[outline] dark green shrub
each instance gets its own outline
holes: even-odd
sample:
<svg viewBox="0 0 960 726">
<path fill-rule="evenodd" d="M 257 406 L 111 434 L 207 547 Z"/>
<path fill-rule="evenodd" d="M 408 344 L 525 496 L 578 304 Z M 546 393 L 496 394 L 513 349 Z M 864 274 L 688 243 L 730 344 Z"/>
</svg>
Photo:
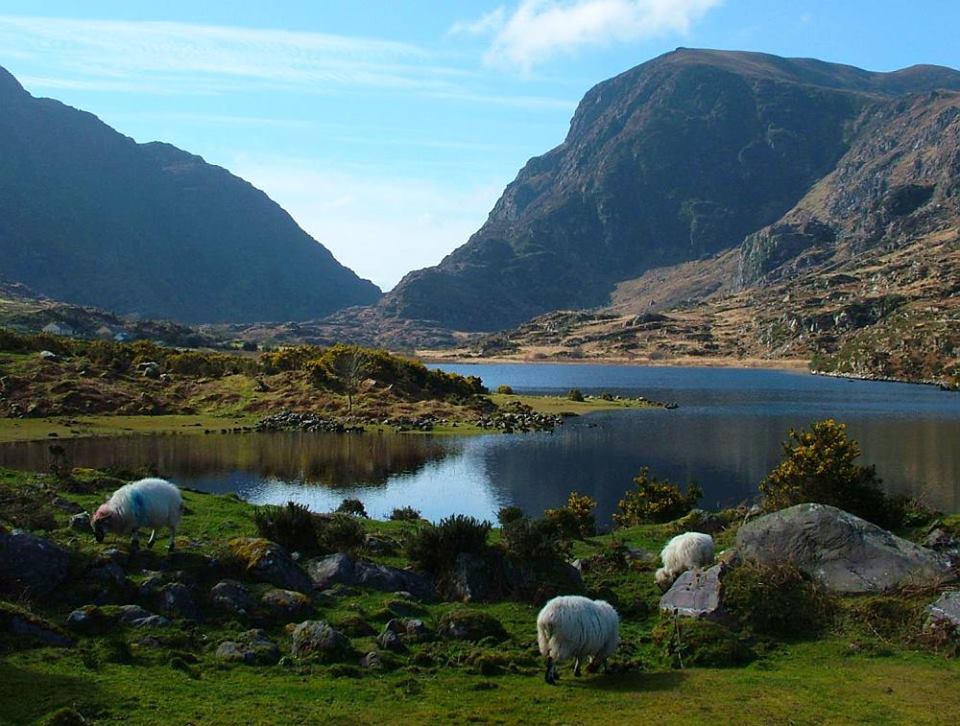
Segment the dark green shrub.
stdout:
<svg viewBox="0 0 960 726">
<path fill-rule="evenodd" d="M 421 512 L 413 507 L 406 506 L 399 508 L 394 508 L 389 517 L 390 520 L 397 521 L 416 521 L 421 519 Z"/>
<path fill-rule="evenodd" d="M 336 512 L 346 514 L 357 516 L 364 518 L 368 518 L 368 515 L 361 500 L 354 498 L 344 498 L 336 510 Z"/>
<path fill-rule="evenodd" d="M 584 402 L 584 397 L 582 393 L 579 389 L 571 389 L 567 394 L 567 399 L 576 402 Z"/>
<path fill-rule="evenodd" d="M 495 644 L 507 639 L 508 635 L 503 626 L 496 618 L 484 612 L 465 608 L 455 608 L 443 614 L 438 623 L 438 632 L 442 637 L 447 638 L 477 642 L 490 637 Z"/>
<path fill-rule="evenodd" d="M 788 440 L 782 444 L 783 458 L 780 464 L 766 476 L 759 486 L 764 510 L 774 511 L 801 503 L 812 502 L 838 507 L 886 528 L 893 528 L 901 525 L 904 519 L 905 502 L 887 498 L 879 487 L 881 482 L 873 466 L 863 466 L 853 463 L 861 454 L 859 444 L 847 437 L 846 425 L 828 419 L 813 423 L 808 431 L 790 430 Z"/>
<path fill-rule="evenodd" d="M 614 514 L 613 518 L 617 525 L 624 527 L 647 523 L 660 523 L 672 521 L 683 516 L 692 510 L 703 495 L 703 489 L 695 483 L 689 483 L 685 495 L 677 484 L 650 475 L 648 467 L 644 467 L 634 481 L 637 490 L 627 492 L 619 503 L 620 513 Z"/>
<path fill-rule="evenodd" d="M 322 550 L 326 552 L 350 552 L 362 547 L 365 541 L 365 531 L 362 524 L 354 516 L 338 513 L 331 517 L 318 520 L 316 525 L 317 539 Z"/>
<path fill-rule="evenodd" d="M 511 386 L 505 384 L 501 384 L 496 388 L 495 392 L 498 394 L 512 395 L 514 392 Z"/>
<path fill-rule="evenodd" d="M 581 539 L 592 536 L 596 533 L 596 523 L 594 513 L 598 503 L 589 496 L 581 495 L 574 491 L 570 493 L 566 506 L 555 509 L 548 509 L 544 514 L 544 518 L 556 526 L 562 537 L 569 539 Z"/>
<path fill-rule="evenodd" d="M 518 507 L 510 505 L 502 507 L 498 512 L 497 517 L 501 526 L 507 525 L 511 522 L 515 521 L 524 517 L 524 512 Z"/>
<path fill-rule="evenodd" d="M 501 544 L 508 557 L 518 562 L 540 565 L 568 558 L 571 552 L 571 545 L 569 539 L 563 537 L 555 523 L 545 519 L 532 519 L 522 517 L 503 524 L 501 531 Z"/>
<path fill-rule="evenodd" d="M 285 506 L 266 505 L 255 508 L 253 517 L 259 536 L 279 544 L 291 552 L 295 551 L 307 554 L 316 553 L 319 549 L 314 517 L 306 507 L 291 501 Z"/>
<path fill-rule="evenodd" d="M 836 611 L 836 600 L 821 585 L 792 565 L 763 566 L 747 563 L 727 571 L 723 578 L 724 607 L 747 628 L 759 634 L 789 639 L 816 635 L 824 630 L 832 621 Z"/>
<path fill-rule="evenodd" d="M 653 631 L 653 639 L 663 650 L 672 667 L 676 668 L 697 667 L 727 667 L 745 665 L 754 659 L 755 653 L 732 630 L 724 625 L 708 620 L 678 617 L 660 622 Z"/>
<path fill-rule="evenodd" d="M 482 554 L 486 549 L 486 541 L 492 525 L 486 521 L 482 522 L 472 517 L 457 514 L 444 519 L 437 525 L 426 523 L 407 535 L 404 545 L 405 553 L 410 561 L 418 568 L 434 574 L 440 574 L 451 567 L 460 553 Z"/>
</svg>

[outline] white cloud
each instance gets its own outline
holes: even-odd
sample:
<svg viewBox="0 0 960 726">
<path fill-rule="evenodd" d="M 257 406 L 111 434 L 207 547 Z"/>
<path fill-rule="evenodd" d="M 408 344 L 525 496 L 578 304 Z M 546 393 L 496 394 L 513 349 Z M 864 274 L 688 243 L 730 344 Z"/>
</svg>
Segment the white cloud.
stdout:
<svg viewBox="0 0 960 726">
<path fill-rule="evenodd" d="M 484 59 L 492 66 L 530 70 L 533 66 L 559 54 L 573 53 L 584 47 L 634 41 L 670 34 L 684 34 L 712 8 L 723 0 L 523 0 L 512 14 L 492 12 L 471 23 L 456 23 L 450 31 L 492 34 L 493 39 Z"/>
<path fill-rule="evenodd" d="M 453 35 L 463 34 L 470 35 L 483 35 L 497 31 L 504 25 L 506 9 L 501 6 L 493 10 L 486 13 L 476 20 L 472 21 L 461 21 L 457 22 L 449 29 L 448 34 Z"/>
<path fill-rule="evenodd" d="M 464 189 L 453 188 L 438 181 L 421 178 L 386 176 L 378 169 L 326 169 L 309 159 L 240 156 L 227 164 L 232 172 L 250 181 L 286 209 L 302 228 L 327 247 L 340 262 L 387 291 L 408 271 L 434 265 L 448 253 L 465 242 L 483 223 L 507 180 L 493 180 Z"/>
</svg>

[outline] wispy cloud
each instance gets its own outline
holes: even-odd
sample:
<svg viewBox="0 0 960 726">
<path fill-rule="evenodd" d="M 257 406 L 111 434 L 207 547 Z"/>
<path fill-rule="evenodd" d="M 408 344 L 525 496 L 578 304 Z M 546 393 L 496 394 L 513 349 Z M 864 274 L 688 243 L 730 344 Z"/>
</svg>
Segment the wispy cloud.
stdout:
<svg viewBox="0 0 960 726">
<path fill-rule="evenodd" d="M 522 0 L 513 12 L 509 13 L 502 6 L 472 22 L 458 22 L 451 28 L 450 33 L 490 34 L 493 38 L 484 59 L 489 65 L 526 70 L 556 55 L 573 53 L 585 47 L 634 41 L 670 34 L 684 34 L 712 8 L 720 4 L 723 0 Z"/>
</svg>

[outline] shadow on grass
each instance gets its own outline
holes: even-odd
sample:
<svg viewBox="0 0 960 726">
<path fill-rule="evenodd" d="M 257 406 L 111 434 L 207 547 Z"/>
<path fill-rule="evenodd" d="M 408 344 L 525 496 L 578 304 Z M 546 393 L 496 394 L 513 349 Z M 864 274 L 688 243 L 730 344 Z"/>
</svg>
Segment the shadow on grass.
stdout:
<svg viewBox="0 0 960 726">
<path fill-rule="evenodd" d="M 567 685 L 574 685 L 585 689 L 616 692 L 648 692 L 667 691 L 679 688 L 687 677 L 682 671 L 646 672 L 635 671 L 626 673 L 617 673 L 601 676 L 577 679 L 573 677 L 567 679 Z"/>
<path fill-rule="evenodd" d="M 99 698 L 99 689 L 88 679 L 21 669 L 0 659 L 0 724 L 31 724 L 64 707 L 74 708 L 85 716 L 95 716 L 104 710 Z"/>
</svg>

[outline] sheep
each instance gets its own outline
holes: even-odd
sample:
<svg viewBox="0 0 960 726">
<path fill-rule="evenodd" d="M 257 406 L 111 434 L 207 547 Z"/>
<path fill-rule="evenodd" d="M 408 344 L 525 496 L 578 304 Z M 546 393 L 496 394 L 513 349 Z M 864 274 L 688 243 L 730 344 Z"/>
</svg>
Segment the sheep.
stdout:
<svg viewBox="0 0 960 726">
<path fill-rule="evenodd" d="M 158 527 L 165 526 L 170 529 L 169 551 L 174 551 L 176 532 L 183 510 L 182 498 L 179 489 L 173 484 L 160 478 L 146 478 L 125 485 L 115 491 L 108 501 L 98 508 L 91 522 L 97 542 L 102 542 L 107 531 L 119 534 L 132 534 L 131 545 L 134 550 L 139 547 L 139 528 L 148 526 L 153 530 L 146 546 L 152 547 Z"/>
<path fill-rule="evenodd" d="M 556 597 L 547 602 L 537 617 L 537 628 L 539 651 L 546 659 L 546 683 L 553 685 L 557 682 L 556 661 L 575 658 L 574 675 L 579 678 L 581 660 L 589 657 L 588 672 L 593 673 L 602 665 L 607 673 L 607 660 L 616 650 L 619 644 L 619 617 L 616 611 L 608 602 L 572 595 Z"/>
<path fill-rule="evenodd" d="M 715 549 L 713 538 L 708 534 L 696 532 L 686 532 L 672 538 L 662 550 L 660 556 L 664 566 L 655 572 L 655 580 L 658 586 L 665 590 L 669 588 L 680 574 L 690 569 L 705 567 L 713 562 Z"/>
</svg>

